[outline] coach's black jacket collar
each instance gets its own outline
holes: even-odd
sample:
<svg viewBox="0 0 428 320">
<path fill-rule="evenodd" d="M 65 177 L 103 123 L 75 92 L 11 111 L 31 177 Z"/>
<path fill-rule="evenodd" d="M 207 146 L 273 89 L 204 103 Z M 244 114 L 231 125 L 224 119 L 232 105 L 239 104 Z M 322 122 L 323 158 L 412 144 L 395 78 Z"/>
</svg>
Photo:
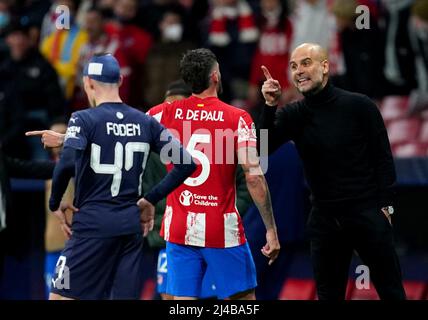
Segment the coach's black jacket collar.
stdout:
<svg viewBox="0 0 428 320">
<path fill-rule="evenodd" d="M 330 83 L 332 82 L 328 81 L 324 88 L 319 92 L 313 95 L 311 95 L 305 96 L 304 101 L 309 105 L 316 106 L 325 104 L 331 102 L 335 97 L 335 87 Z"/>
</svg>

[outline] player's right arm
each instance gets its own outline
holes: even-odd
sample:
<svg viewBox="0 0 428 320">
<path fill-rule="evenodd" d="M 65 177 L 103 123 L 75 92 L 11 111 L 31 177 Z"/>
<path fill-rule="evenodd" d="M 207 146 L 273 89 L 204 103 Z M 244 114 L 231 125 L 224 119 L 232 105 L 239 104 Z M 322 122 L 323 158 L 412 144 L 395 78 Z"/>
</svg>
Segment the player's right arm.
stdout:
<svg viewBox="0 0 428 320">
<path fill-rule="evenodd" d="M 266 79 L 262 86 L 262 94 L 265 100 L 265 105 L 261 111 L 258 124 L 258 137 L 259 145 L 258 145 L 260 154 L 271 154 L 282 145 L 292 139 L 297 123 L 297 119 L 294 109 L 288 105 L 277 111 L 281 95 L 281 87 L 279 81 L 273 79 L 265 65 L 261 67 Z M 268 136 L 264 135 L 260 129 L 268 129 Z"/>
</svg>

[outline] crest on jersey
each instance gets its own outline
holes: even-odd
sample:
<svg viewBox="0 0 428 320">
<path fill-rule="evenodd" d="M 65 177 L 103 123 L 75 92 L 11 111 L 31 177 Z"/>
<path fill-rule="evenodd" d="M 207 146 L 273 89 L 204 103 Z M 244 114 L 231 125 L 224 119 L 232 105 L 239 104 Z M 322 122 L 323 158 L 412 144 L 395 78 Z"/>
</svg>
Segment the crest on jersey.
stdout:
<svg viewBox="0 0 428 320">
<path fill-rule="evenodd" d="M 193 195 L 190 191 L 186 190 L 184 190 L 180 195 L 179 199 L 180 203 L 184 206 L 190 206 L 193 202 Z"/>
<path fill-rule="evenodd" d="M 251 123 L 251 128 L 250 128 L 242 117 L 240 117 L 238 125 L 238 144 L 239 142 L 250 141 L 257 141 L 256 135 L 256 131 L 254 123 Z"/>
</svg>

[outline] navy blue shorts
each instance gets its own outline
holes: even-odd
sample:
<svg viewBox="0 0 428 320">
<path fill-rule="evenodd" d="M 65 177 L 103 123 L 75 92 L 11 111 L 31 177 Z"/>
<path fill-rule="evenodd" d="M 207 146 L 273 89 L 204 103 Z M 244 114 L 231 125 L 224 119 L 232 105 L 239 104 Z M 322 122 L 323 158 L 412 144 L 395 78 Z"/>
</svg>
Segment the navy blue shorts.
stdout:
<svg viewBox="0 0 428 320">
<path fill-rule="evenodd" d="M 66 297 L 76 299 L 140 299 L 142 283 L 142 276 L 143 238 L 141 234 L 133 234 L 109 238 L 81 238 L 73 236 L 68 241 L 57 262 L 55 271 L 52 281 L 51 292 Z"/>
<path fill-rule="evenodd" d="M 210 279 L 206 280 L 206 284 L 211 287 L 219 299 L 224 299 L 239 293 L 253 289 L 257 286 L 255 265 L 249 248 L 248 243 L 238 246 L 230 248 L 209 248 L 175 244 L 167 241 L 166 250 L 168 265 L 167 293 L 179 297 L 202 297 L 203 281 L 208 269 Z"/>
</svg>

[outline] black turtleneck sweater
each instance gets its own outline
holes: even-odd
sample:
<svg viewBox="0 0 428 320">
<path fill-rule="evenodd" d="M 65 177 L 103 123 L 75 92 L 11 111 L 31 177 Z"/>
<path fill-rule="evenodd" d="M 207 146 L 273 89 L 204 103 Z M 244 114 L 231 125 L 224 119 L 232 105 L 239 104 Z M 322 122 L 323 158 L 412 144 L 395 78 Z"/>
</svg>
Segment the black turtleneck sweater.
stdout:
<svg viewBox="0 0 428 320">
<path fill-rule="evenodd" d="M 277 108 L 265 106 L 261 115 L 260 124 L 261 128 L 269 129 L 269 153 L 273 152 L 281 145 L 289 140 L 293 140 L 303 162 L 307 179 L 312 192 L 312 201 L 315 206 L 348 205 L 359 203 L 366 200 L 381 207 L 392 205 L 392 186 L 395 181 L 395 170 L 389 142 L 384 123 L 376 105 L 366 96 L 339 89 L 329 83 L 317 94 L 306 97 L 302 100 L 287 105 L 275 114 Z"/>
</svg>

